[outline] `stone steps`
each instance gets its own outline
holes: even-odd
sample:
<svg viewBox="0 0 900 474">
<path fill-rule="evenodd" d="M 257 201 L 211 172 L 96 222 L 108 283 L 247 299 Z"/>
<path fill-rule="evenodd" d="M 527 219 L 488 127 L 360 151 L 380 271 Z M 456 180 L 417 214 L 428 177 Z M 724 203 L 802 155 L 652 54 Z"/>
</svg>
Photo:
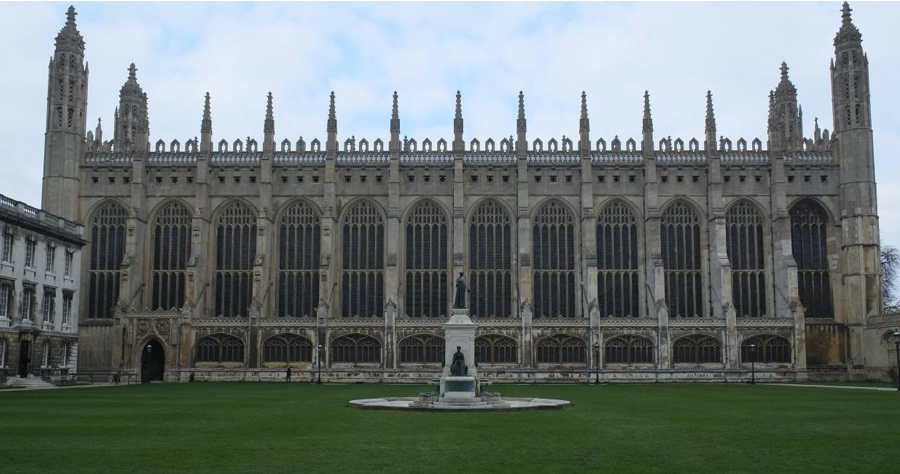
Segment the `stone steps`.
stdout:
<svg viewBox="0 0 900 474">
<path fill-rule="evenodd" d="M 35 389 L 38 388 L 54 388 L 54 385 L 46 382 L 39 378 L 33 377 L 29 377 L 23 378 L 17 377 L 9 381 L 7 385 L 10 387 L 19 388 Z"/>
</svg>

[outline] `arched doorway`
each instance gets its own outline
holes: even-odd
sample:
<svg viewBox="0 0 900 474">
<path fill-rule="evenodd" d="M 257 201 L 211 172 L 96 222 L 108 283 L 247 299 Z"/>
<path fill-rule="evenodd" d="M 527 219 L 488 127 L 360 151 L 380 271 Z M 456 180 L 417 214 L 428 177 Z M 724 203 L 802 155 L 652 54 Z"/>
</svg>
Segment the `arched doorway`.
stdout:
<svg viewBox="0 0 900 474">
<path fill-rule="evenodd" d="M 160 381 L 164 380 L 165 360 L 164 351 L 160 343 L 156 339 L 152 339 L 144 345 L 141 358 L 141 382 L 146 383 L 154 381 Z"/>
</svg>

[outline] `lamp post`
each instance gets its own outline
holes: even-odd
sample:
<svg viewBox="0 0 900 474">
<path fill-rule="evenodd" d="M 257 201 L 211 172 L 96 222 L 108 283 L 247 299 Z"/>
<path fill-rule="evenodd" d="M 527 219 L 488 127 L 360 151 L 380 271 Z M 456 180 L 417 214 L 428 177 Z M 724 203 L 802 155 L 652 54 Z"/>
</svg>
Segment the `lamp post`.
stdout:
<svg viewBox="0 0 900 474">
<path fill-rule="evenodd" d="M 600 358 L 600 342 L 596 341 L 594 344 L 596 356 L 595 369 L 596 376 L 595 381 L 595 385 L 599 385 L 599 380 Z"/>
<path fill-rule="evenodd" d="M 322 345 L 318 343 L 317 350 L 317 369 L 318 373 L 317 380 L 316 384 L 321 384 L 321 369 L 322 349 Z"/>
<path fill-rule="evenodd" d="M 898 366 L 897 379 L 897 390 L 900 391 L 900 331 L 895 330 L 891 337 L 892 341 L 894 342 L 896 351 L 895 350 L 897 361 Z"/>
<path fill-rule="evenodd" d="M 751 360 L 751 379 L 750 384 L 755 384 L 755 369 L 756 349 L 756 345 L 752 343 L 750 344 Z"/>
</svg>

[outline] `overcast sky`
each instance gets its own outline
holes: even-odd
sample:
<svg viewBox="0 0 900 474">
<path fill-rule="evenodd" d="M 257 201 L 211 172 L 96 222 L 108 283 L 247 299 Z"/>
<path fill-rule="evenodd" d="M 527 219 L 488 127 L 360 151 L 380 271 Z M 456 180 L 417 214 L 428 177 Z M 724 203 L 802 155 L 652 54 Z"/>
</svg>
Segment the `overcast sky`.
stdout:
<svg viewBox="0 0 900 474">
<path fill-rule="evenodd" d="M 517 91 L 524 90 L 529 138 L 577 137 L 581 90 L 587 91 L 593 138 L 640 137 L 643 90 L 650 90 L 656 137 L 703 138 L 706 90 L 712 89 L 719 134 L 734 139 L 759 137 L 765 142 L 768 92 L 777 85 L 781 61 L 787 62 L 803 108 L 805 135 L 811 136 L 815 116 L 822 128 L 832 129 L 829 64 L 841 18 L 839 2 L 767 3 L 364 3 L 156 3 L 76 3 L 78 27 L 86 41 L 86 59 L 90 63 L 89 128 L 102 116 L 106 137 L 112 137 L 113 112 L 130 63 L 137 63 L 138 79 L 149 98 L 151 141 L 193 138 L 199 134 L 204 92 L 211 92 L 214 140 L 252 137 L 261 140 L 267 91 L 274 94 L 277 140 L 325 138 L 328 92 L 336 92 L 339 138 L 389 138 L 391 92 L 398 90 L 402 134 L 417 139 L 451 139 L 455 91 L 462 90 L 466 140 L 508 137 L 515 132 Z M 7 72 L 0 77 L 4 100 L 0 112 L 0 194 L 40 205 L 48 64 L 56 35 L 65 22 L 66 3 L 0 3 L 0 62 Z M 878 189 L 883 242 L 900 245 L 900 166 L 895 155 L 900 148 L 900 100 L 896 91 L 900 68 L 897 25 L 900 3 L 851 3 L 869 60 Z"/>
</svg>

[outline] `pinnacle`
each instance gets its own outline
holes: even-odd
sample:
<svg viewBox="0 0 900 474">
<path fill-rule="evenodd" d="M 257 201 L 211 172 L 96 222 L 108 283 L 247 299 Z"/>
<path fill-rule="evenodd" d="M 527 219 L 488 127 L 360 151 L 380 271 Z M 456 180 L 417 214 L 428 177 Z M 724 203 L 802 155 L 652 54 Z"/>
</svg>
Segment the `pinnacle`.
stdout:
<svg viewBox="0 0 900 474">
<path fill-rule="evenodd" d="M 393 91 L 392 102 L 392 119 L 399 119 L 398 95 L 397 91 Z"/>
<path fill-rule="evenodd" d="M 781 67 L 781 75 L 782 81 L 784 81 L 789 80 L 788 73 L 788 69 L 789 69 L 786 63 L 787 62 L 782 62 Z"/>
<path fill-rule="evenodd" d="M 842 25 L 847 26 L 852 24 L 851 12 L 852 10 L 849 5 L 849 3 L 845 1 L 842 7 Z"/>
<path fill-rule="evenodd" d="M 132 81 L 136 81 L 136 71 L 137 69 L 134 63 L 132 62 L 129 67 L 128 72 L 129 70 L 129 80 Z"/>
<path fill-rule="evenodd" d="M 581 101 L 581 118 L 588 118 L 586 96 L 586 92 L 582 90 Z"/>
<path fill-rule="evenodd" d="M 462 119 L 461 100 L 461 94 L 459 90 L 458 89 L 456 96 L 456 114 L 455 118 L 458 119 Z"/>
<path fill-rule="evenodd" d="M 68 6 L 67 15 L 67 19 L 66 26 L 69 26 L 76 27 L 75 18 L 77 14 L 73 5 Z"/>
<path fill-rule="evenodd" d="M 518 117 L 519 119 L 523 119 L 525 118 L 524 99 L 524 95 L 522 91 L 519 92 L 518 101 Z"/>
</svg>

